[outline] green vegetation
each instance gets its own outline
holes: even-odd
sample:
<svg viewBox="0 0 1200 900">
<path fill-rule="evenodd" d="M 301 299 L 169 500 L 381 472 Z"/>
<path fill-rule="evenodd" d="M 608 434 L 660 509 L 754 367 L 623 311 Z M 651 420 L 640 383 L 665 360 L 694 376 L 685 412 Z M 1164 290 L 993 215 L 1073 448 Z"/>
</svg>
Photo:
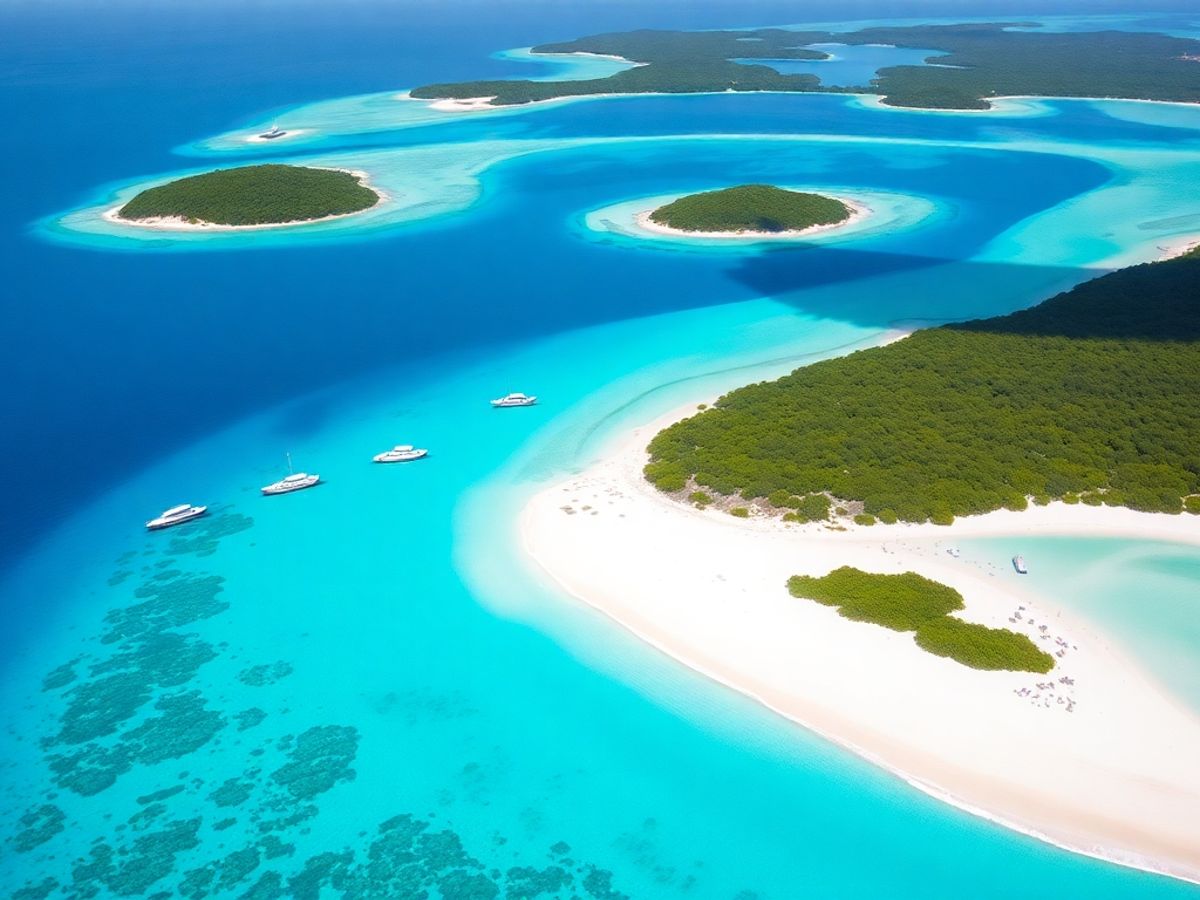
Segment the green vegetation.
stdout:
<svg viewBox="0 0 1200 900">
<path fill-rule="evenodd" d="M 734 507 L 729 510 L 730 515 L 740 518 L 748 518 L 750 514 L 749 509 L 745 507 L 737 506 L 739 507 Z"/>
<path fill-rule="evenodd" d="M 143 191 L 122 207 L 118 214 L 122 219 L 139 220 L 157 217 L 177 217 L 193 222 L 240 226 L 296 222 L 361 211 L 377 203 L 380 196 L 360 182 L 359 177 L 346 172 L 275 164 L 268 164 L 219 170 L 185 178 Z"/>
<path fill-rule="evenodd" d="M 481 81 L 429 85 L 411 90 L 413 98 L 434 99 L 492 97 L 494 105 L 512 105 L 563 97 L 597 94 L 690 93 L 727 91 L 803 91 L 817 89 L 819 78 L 806 74 L 784 75 L 765 65 L 746 65 L 729 61 L 734 58 L 756 58 L 825 59 L 826 53 L 798 48 L 799 44 L 820 40 L 820 33 L 800 33 L 776 29 L 765 29 L 746 32 L 731 31 L 693 32 L 647 30 L 593 36 L 570 42 L 534 47 L 534 53 L 590 52 L 615 55 L 643 64 L 602 79 L 544 82 L 523 80 Z M 742 40 L 750 36 L 760 40 Z"/>
<path fill-rule="evenodd" d="M 704 507 L 712 502 L 712 497 L 708 493 L 701 491 L 694 491 L 689 496 L 689 501 L 699 507 Z"/>
<path fill-rule="evenodd" d="M 828 55 L 803 46 L 816 43 L 881 44 L 938 51 L 937 66 L 899 66 L 882 69 L 872 83 L 852 89 L 885 95 L 887 104 L 908 107 L 972 109 L 988 108 L 990 97 L 1012 95 L 1112 97 L 1200 102 L 1200 42 L 1162 34 L 1113 31 L 1063 34 L 1005 30 L 1020 22 L 871 28 L 845 33 L 772 29 L 696 32 L 643 30 L 599 35 L 532 48 L 539 53 L 589 52 L 619 56 L 641 65 L 605 78 L 569 81 L 502 80 L 429 85 L 412 90 L 412 97 L 431 99 L 493 97 L 495 105 L 513 105 L 560 97 L 601 94 L 774 91 L 798 92 L 811 91 L 844 92 L 851 89 L 821 86 L 816 74 L 781 74 L 769 66 L 772 59 L 822 59 Z M 732 61 L 762 59 L 766 64 Z"/>
<path fill-rule="evenodd" d="M 897 575 L 872 574 L 850 567 L 841 567 L 822 577 L 792 576 L 786 586 L 793 596 L 812 600 L 838 609 L 839 614 L 848 619 L 872 623 L 897 631 L 914 631 L 916 642 L 921 648 L 973 668 L 1046 673 L 1054 667 L 1053 657 L 1039 649 L 1027 636 L 1005 629 L 995 629 L 954 618 L 950 613 L 963 609 L 963 599 L 956 590 L 911 572 Z"/>
<path fill-rule="evenodd" d="M 1133 267 L 1093 280 L 1031 309 L 1006 316 L 920 331 L 906 340 L 805 367 L 777 381 L 744 387 L 724 397 L 711 409 L 671 426 L 652 439 L 646 478 L 670 493 L 692 483 L 714 494 L 752 499 L 823 494 L 864 504 L 864 512 L 880 519 L 951 524 L 955 516 L 1024 507 L 1028 495 L 1178 514 L 1200 489 L 1200 303 L 1200 255 L 1193 253 L 1179 259 Z"/>
<path fill-rule="evenodd" d="M 1200 53 L 1200 42 L 1161 34 L 1112 31 L 1081 33 L 1053 33 L 1034 31 L 1006 31 L 1004 24 L 964 24 L 954 25 L 871 28 L 853 34 L 847 43 L 890 43 L 905 47 L 941 49 L 949 55 L 937 57 L 937 66 L 901 66 L 882 69 L 872 85 L 889 105 L 925 108 L 989 108 L 988 97 L 1022 95 L 1057 97 L 1099 97 L 1200 102 L 1200 65 L 1187 57 Z"/>
<path fill-rule="evenodd" d="M 916 631 L 915 639 L 918 646 L 930 653 L 949 658 L 973 668 L 987 670 L 1029 671 L 1039 673 L 1049 672 L 1054 664 L 1052 655 L 1038 649 L 1030 638 L 1007 629 L 996 629 L 950 617 L 944 617 L 923 623 Z"/>
<path fill-rule="evenodd" d="M 942 617 L 964 608 L 962 596 L 954 589 L 911 572 L 897 575 L 872 574 L 850 567 L 841 567 L 822 577 L 792 576 L 787 583 L 788 591 L 795 597 L 811 599 L 828 606 L 837 607 L 841 615 L 850 620 L 868 622 L 898 631 L 914 631 L 924 622 Z"/>
<path fill-rule="evenodd" d="M 769 185 L 751 184 L 695 194 L 682 197 L 653 211 L 650 216 L 654 222 L 684 231 L 709 232 L 749 231 L 774 233 L 800 230 L 814 226 L 832 224 L 844 221 L 849 217 L 849 210 L 840 200 L 820 195 L 786 190 Z"/>
</svg>

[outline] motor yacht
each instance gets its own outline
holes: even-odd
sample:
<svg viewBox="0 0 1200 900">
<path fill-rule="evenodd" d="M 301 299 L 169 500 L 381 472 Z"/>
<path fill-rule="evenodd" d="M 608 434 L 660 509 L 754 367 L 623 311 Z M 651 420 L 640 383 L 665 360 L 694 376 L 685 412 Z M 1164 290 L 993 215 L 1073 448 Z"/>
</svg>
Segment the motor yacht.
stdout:
<svg viewBox="0 0 1200 900">
<path fill-rule="evenodd" d="M 275 124 L 266 132 L 259 134 L 258 137 L 267 140 L 271 140 L 285 136 L 288 132 L 282 129 L 276 124 Z"/>
<path fill-rule="evenodd" d="M 411 445 L 398 445 L 391 449 L 374 456 L 373 461 L 377 463 L 393 463 L 413 461 L 425 457 L 428 453 L 428 449 L 416 448 Z"/>
<path fill-rule="evenodd" d="M 492 400 L 491 405 L 495 408 L 521 407 L 534 405 L 537 400 L 537 396 L 529 396 L 522 393 L 510 393 L 501 398 Z"/>
<path fill-rule="evenodd" d="M 146 527 L 150 530 L 158 530 L 187 522 L 203 515 L 207 511 L 207 506 L 196 506 L 188 504 L 181 504 L 165 510 L 161 515 L 146 522 Z"/>
<path fill-rule="evenodd" d="M 1029 573 L 1023 556 L 1018 555 L 1012 558 L 1012 563 L 1016 573 L 1024 575 Z"/>
</svg>

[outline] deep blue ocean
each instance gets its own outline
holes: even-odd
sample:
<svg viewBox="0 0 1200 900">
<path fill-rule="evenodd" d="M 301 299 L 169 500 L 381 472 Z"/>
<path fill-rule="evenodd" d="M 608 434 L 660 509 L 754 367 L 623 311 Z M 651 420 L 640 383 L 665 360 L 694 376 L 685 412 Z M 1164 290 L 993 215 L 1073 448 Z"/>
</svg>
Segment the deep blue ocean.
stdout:
<svg viewBox="0 0 1200 900">
<path fill-rule="evenodd" d="M 496 54 L 540 42 L 633 27 L 741 27 L 901 16 L 916 5 L 891 3 L 360 3 L 11 4 L 0 9 L 0 337 L 0 602 L 4 613 L 0 887 L 34 896 L 939 898 L 1198 897 L 1195 887 L 1064 852 L 948 807 L 662 657 L 540 582 L 516 556 L 511 519 L 529 490 L 591 461 L 609 438 L 685 402 L 876 341 L 891 328 L 1008 313 L 1200 229 L 1200 117 L 1195 110 L 1083 101 L 1020 101 L 991 116 L 877 110 L 851 97 L 778 95 L 609 98 L 496 115 L 394 119 L 395 91 L 435 81 L 537 74 L 537 64 Z M 414 212 L 336 227 L 179 240 L 81 227 L 126 190 L 176 172 L 264 158 L 354 164 Z M 891 212 L 895 228 L 806 246 L 732 248 L 644 241 L 621 227 L 619 210 L 640 198 L 750 180 L 844 188 Z M 1129 650 L 1152 657 L 1168 636 L 1181 678 L 1155 673 L 1200 704 L 1199 651 L 1183 598 L 1139 630 Z M 1013 16 L 1123 14 L 1121 5 L 925 4 L 922 16 Z M 283 473 L 285 451 L 328 484 L 278 503 L 257 497 L 257 486 Z M 1148 547 L 1137 558 L 1170 560 L 1161 595 L 1186 598 L 1200 579 L 1193 551 Z M 143 520 L 183 501 L 211 504 L 205 523 L 174 536 L 143 534 Z M 1193 9 L 1168 5 L 1117 19 L 1122 27 L 1200 31 Z M 428 462 L 383 473 L 365 463 L 375 451 L 409 440 L 434 449 Z M 274 121 L 314 132 L 289 146 L 252 147 L 238 138 Z M 512 389 L 542 394 L 540 406 L 497 418 L 485 400 Z M 1095 566 L 1131 548 L 1079 543 L 1060 557 Z M 1120 632 L 1126 613 L 1112 584 L 1101 622 Z"/>
</svg>

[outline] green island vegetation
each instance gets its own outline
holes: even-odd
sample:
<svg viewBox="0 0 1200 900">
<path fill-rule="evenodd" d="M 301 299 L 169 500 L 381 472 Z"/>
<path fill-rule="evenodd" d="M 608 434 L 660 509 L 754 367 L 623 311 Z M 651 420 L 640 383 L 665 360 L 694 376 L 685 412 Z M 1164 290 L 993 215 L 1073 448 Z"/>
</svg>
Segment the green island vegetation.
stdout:
<svg viewBox="0 0 1200 900">
<path fill-rule="evenodd" d="M 1005 316 L 922 330 L 902 341 L 804 367 L 779 380 L 736 389 L 708 409 L 663 430 L 650 442 L 645 477 L 665 492 L 706 490 L 715 503 L 760 501 L 782 512 L 801 511 L 817 495 L 882 521 L 953 523 L 954 516 L 1026 508 L 1029 497 L 1168 513 L 1200 511 L 1200 250 L 1176 259 L 1130 267 L 1080 285 L 1033 308 Z"/>
<path fill-rule="evenodd" d="M 650 215 L 652 221 L 678 230 L 701 232 L 724 232 L 745 231 L 775 233 L 802 230 L 809 227 L 839 223 L 849 218 L 850 213 L 846 205 L 837 199 L 816 194 L 791 191 L 765 184 L 749 184 L 684 196 L 653 211 Z"/>
<path fill-rule="evenodd" d="M 1073 33 L 1041 32 L 1032 23 L 998 23 L 877 27 L 844 33 L 774 29 L 700 32 L 643 30 L 597 35 L 534 47 L 534 53 L 594 53 L 619 56 L 639 65 L 604 78 L 561 81 L 497 80 L 426 85 L 410 92 L 414 98 L 439 99 L 491 97 L 494 105 L 513 105 L 570 96 L 609 94 L 780 91 L 864 92 L 883 95 L 888 105 L 918 108 L 985 109 L 996 96 L 1099 97 L 1200 102 L 1200 41 L 1162 34 L 1113 31 Z M 853 88 L 822 86 L 816 74 L 782 74 L 770 67 L 770 60 L 824 59 L 829 55 L 804 46 L 823 43 L 882 44 L 935 51 L 937 66 L 895 66 L 882 69 L 869 84 Z"/>
<path fill-rule="evenodd" d="M 265 164 L 218 170 L 184 178 L 142 191 L 119 210 L 119 218 L 134 220 L 162 217 L 177 217 L 191 222 L 238 226 L 286 223 L 311 220 L 365 210 L 378 202 L 380 196 L 360 182 L 359 177 L 347 172 L 277 164 Z"/>
<path fill-rule="evenodd" d="M 822 577 L 792 576 L 787 583 L 788 590 L 794 597 L 809 599 L 838 609 L 839 614 L 847 619 L 875 624 L 897 631 L 914 632 L 917 645 L 929 652 L 977 669 L 1047 673 L 1055 666 L 1053 656 L 1038 649 L 1028 636 L 1005 629 L 996 629 L 955 618 L 950 613 L 964 609 L 962 596 L 954 589 L 911 572 L 895 575 L 869 573 L 850 567 L 841 567 Z"/>
</svg>

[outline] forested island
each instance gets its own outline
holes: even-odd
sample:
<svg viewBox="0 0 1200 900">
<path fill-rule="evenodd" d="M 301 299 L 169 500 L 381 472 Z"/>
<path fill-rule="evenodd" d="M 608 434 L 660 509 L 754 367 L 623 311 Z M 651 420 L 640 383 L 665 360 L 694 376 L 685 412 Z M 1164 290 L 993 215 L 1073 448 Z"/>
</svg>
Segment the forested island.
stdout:
<svg viewBox="0 0 1200 900">
<path fill-rule="evenodd" d="M 750 184 L 684 196 L 652 211 L 649 215 L 650 222 L 676 230 L 691 232 L 737 233 L 741 232 L 774 234 L 798 231 L 845 222 L 850 216 L 850 209 L 840 200 L 822 195 L 785 190 L 771 185 Z"/>
<path fill-rule="evenodd" d="M 825 519 L 830 503 L 867 525 L 877 520 L 950 524 L 954 517 L 1054 500 L 1168 513 L 1200 511 L 1200 251 L 1173 260 L 1136 266 L 1097 278 L 1030 309 L 1009 315 L 923 330 L 902 341 L 801 368 L 780 380 L 743 387 L 721 398 L 714 407 L 666 428 L 651 441 L 645 476 L 660 489 L 694 501 L 752 502 L 796 520 Z"/>
<path fill-rule="evenodd" d="M 186 223 L 243 226 L 293 223 L 358 212 L 374 206 L 381 198 L 376 192 L 363 184 L 358 175 L 343 171 L 276 164 L 265 164 L 220 170 L 184 178 L 142 191 L 117 211 L 117 218 L 137 222 L 160 219 L 181 220 Z"/>
<path fill-rule="evenodd" d="M 852 567 L 841 567 L 822 577 L 794 576 L 787 581 L 788 591 L 797 598 L 805 598 L 836 608 L 841 616 L 854 621 L 868 622 L 901 632 L 913 632 L 916 645 L 927 651 L 977 669 L 1047 673 L 1054 667 L 1054 658 L 1037 647 L 1029 637 L 1010 630 L 993 628 L 956 618 L 950 614 L 965 608 L 959 591 L 911 572 L 894 575 L 868 573 Z"/>
<path fill-rule="evenodd" d="M 640 65 L 605 78 L 561 81 L 498 80 L 435 84 L 412 89 L 411 97 L 425 99 L 492 98 L 493 105 L 513 105 L 570 96 L 616 94 L 782 91 L 787 92 L 856 92 L 880 94 L 888 105 L 919 108 L 986 109 L 997 96 L 1097 97 L 1200 102 L 1200 41 L 1154 33 L 1117 32 L 1053 33 L 1008 28 L 1035 28 L 1028 22 L 867 28 L 847 33 L 774 29 L 698 32 L 645 30 L 597 35 L 534 47 L 533 53 L 591 53 L 618 56 Z M 939 51 L 935 66 L 898 66 L 881 69 L 871 83 L 851 88 L 823 86 L 815 74 L 782 74 L 770 66 L 769 60 L 822 59 L 829 55 L 803 46 L 817 43 L 876 44 Z"/>
</svg>

